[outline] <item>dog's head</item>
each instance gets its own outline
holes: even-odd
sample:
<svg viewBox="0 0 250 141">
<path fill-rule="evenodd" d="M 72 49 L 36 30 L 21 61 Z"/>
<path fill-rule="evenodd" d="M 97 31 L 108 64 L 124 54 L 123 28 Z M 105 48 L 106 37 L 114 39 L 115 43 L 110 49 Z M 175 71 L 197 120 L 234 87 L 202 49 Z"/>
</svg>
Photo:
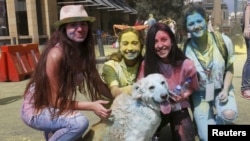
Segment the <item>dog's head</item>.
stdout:
<svg viewBox="0 0 250 141">
<path fill-rule="evenodd" d="M 151 74 L 141 79 L 137 82 L 133 84 L 132 91 L 132 96 L 134 99 L 141 100 L 142 103 L 156 110 L 160 110 L 159 106 L 161 102 L 167 101 L 169 97 L 168 86 L 167 82 L 164 76 L 160 74 L 156 73 L 155 74 Z"/>
</svg>

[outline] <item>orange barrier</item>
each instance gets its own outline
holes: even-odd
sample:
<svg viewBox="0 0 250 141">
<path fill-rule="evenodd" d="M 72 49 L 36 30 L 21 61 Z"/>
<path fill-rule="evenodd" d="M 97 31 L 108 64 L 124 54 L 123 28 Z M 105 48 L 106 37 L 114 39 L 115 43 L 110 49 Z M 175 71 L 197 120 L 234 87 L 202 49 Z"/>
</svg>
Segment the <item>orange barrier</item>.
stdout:
<svg viewBox="0 0 250 141">
<path fill-rule="evenodd" d="M 30 66 L 32 71 L 34 71 L 37 63 L 38 63 L 39 57 L 40 59 L 40 54 L 38 46 L 38 44 L 21 44 L 22 48 L 25 50 L 27 58 L 28 58 L 28 62 Z"/>
<path fill-rule="evenodd" d="M 30 76 L 33 72 L 40 56 L 40 54 L 38 48 L 38 44 L 20 44 L 22 45 L 3 46 L 2 47 L 2 53 L 4 53 L 6 54 L 6 58 L 7 70 L 8 80 L 13 81 L 19 81 L 24 79 Z"/>
<path fill-rule="evenodd" d="M 1 51 L 0 58 L 0 82 L 7 81 L 8 80 L 7 71 L 6 57 L 6 53 L 2 52 Z"/>
</svg>

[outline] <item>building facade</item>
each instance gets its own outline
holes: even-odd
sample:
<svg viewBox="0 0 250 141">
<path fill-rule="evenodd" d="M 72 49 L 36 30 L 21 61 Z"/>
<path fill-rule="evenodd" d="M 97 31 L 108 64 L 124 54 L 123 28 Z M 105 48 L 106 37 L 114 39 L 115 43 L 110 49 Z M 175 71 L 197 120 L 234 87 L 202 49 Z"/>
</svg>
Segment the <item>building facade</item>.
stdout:
<svg viewBox="0 0 250 141">
<path fill-rule="evenodd" d="M 136 19 L 137 11 L 127 4 L 127 0 L 0 0 L 0 45 L 5 44 L 35 43 L 42 44 L 50 37 L 53 30 L 53 26 L 54 22 L 58 20 L 59 14 L 58 15 L 61 6 L 69 4 L 82 4 L 85 8 L 89 15 L 96 17 L 96 21 L 93 23 L 94 31 L 99 29 L 113 36 L 113 24 L 122 24 L 133 25 Z M 234 18 L 230 16 L 227 5 L 221 0 L 185 0 L 185 3 L 198 2 L 204 6 L 209 15 L 213 18 L 211 19 L 214 27 L 220 29 L 220 31 L 230 35 L 232 27 L 229 24 L 233 22 Z M 239 16 L 237 16 L 237 21 L 242 18 Z"/>
<path fill-rule="evenodd" d="M 58 19 L 61 6 L 69 4 L 82 4 L 90 16 L 94 16 L 97 20 L 93 24 L 94 30 L 99 29 L 112 34 L 112 29 L 113 24 L 131 24 L 131 19 L 135 19 L 137 13 L 135 9 L 126 4 L 123 0 L 0 0 L 0 45 L 5 44 L 35 43 L 42 44 L 50 37 L 53 30 L 53 25 Z"/>
</svg>

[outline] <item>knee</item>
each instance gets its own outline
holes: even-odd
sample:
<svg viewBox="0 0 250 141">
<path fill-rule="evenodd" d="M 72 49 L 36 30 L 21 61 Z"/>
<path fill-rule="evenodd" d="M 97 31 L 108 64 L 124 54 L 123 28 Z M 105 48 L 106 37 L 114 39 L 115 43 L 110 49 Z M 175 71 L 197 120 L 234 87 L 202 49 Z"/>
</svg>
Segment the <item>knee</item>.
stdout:
<svg viewBox="0 0 250 141">
<path fill-rule="evenodd" d="M 77 121 L 75 125 L 74 126 L 75 130 L 77 130 L 79 132 L 83 133 L 88 129 L 89 123 L 88 119 L 86 117 L 82 116 L 81 116 L 77 118 Z"/>
<path fill-rule="evenodd" d="M 237 113 L 235 111 L 231 110 L 226 110 L 222 112 L 224 119 L 230 121 L 234 120 L 237 116 Z"/>
</svg>

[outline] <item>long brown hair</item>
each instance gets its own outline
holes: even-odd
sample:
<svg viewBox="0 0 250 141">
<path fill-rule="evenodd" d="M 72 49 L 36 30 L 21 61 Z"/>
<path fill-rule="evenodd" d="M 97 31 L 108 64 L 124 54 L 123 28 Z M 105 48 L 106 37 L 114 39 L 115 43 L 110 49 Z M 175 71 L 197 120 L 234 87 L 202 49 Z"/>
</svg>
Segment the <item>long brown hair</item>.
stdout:
<svg viewBox="0 0 250 141">
<path fill-rule="evenodd" d="M 74 109 L 74 102 L 76 99 L 77 90 L 82 93 L 86 93 L 87 96 L 93 101 L 97 100 L 103 97 L 103 96 L 112 99 L 112 96 L 108 87 L 102 80 L 100 76 L 96 67 L 96 60 L 94 42 L 92 32 L 91 25 L 92 24 L 88 23 L 89 30 L 86 39 L 80 44 L 78 48 L 74 47 L 74 45 L 71 40 L 69 40 L 66 34 L 66 29 L 64 24 L 58 29 L 54 32 L 51 38 L 47 43 L 42 53 L 38 63 L 34 72 L 26 88 L 25 93 L 29 90 L 30 85 L 35 84 L 35 91 L 33 95 L 35 109 L 38 110 L 50 106 L 51 89 L 46 72 L 46 68 L 47 56 L 51 48 L 53 48 L 58 42 L 62 48 L 63 52 L 63 57 L 59 66 L 59 82 L 59 87 L 57 100 L 56 105 L 59 110 L 55 115 L 59 115 L 67 110 Z M 81 62 L 79 63 L 84 77 L 84 81 L 80 86 L 76 87 L 76 76 L 79 72 L 79 67 L 76 63 L 76 52 L 80 53 Z"/>
<path fill-rule="evenodd" d="M 163 31 L 169 34 L 172 44 L 172 49 L 171 49 L 169 54 L 168 57 L 170 61 L 169 64 L 176 67 L 180 65 L 179 61 L 183 62 L 187 57 L 185 55 L 178 46 L 174 33 L 172 31 L 166 24 L 162 23 L 157 23 L 153 25 L 152 25 L 148 31 L 146 39 L 146 49 L 144 59 L 145 63 L 144 70 L 145 71 L 144 75 L 147 76 L 148 74 L 155 73 L 161 73 L 160 70 L 159 65 L 160 59 L 158 55 L 156 54 L 154 46 L 155 46 L 155 37 L 157 32 L 159 31 Z"/>
</svg>

